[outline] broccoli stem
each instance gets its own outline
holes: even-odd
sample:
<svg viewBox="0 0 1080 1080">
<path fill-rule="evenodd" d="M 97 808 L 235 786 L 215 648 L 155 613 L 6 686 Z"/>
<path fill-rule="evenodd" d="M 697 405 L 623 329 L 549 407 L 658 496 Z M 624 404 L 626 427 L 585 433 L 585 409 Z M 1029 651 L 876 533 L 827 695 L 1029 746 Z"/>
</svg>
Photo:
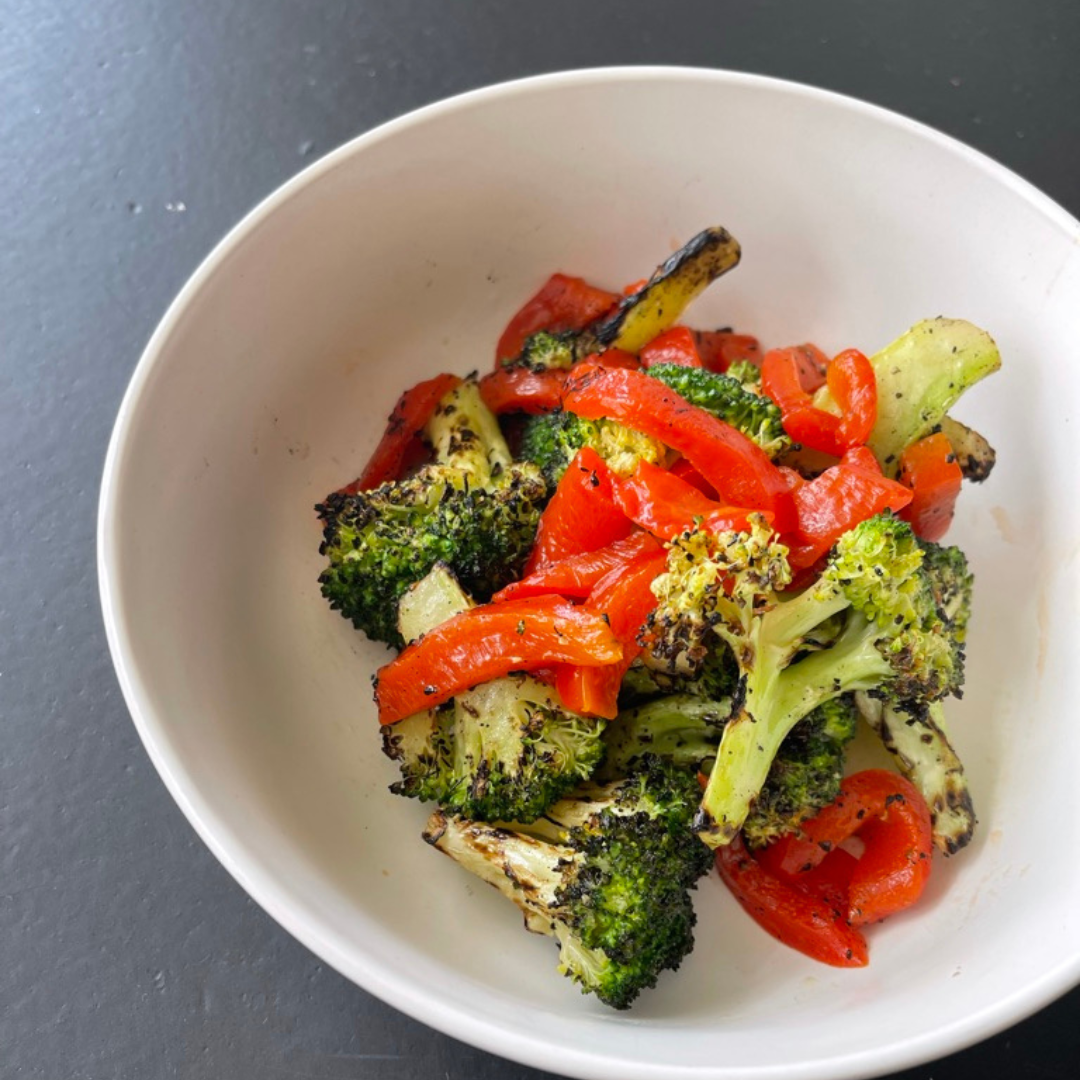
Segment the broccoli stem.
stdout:
<svg viewBox="0 0 1080 1080">
<path fill-rule="evenodd" d="M 892 674 L 892 668 L 875 645 L 876 625 L 857 612 L 852 614 L 842 634 L 827 651 L 814 653 L 783 669 L 774 658 L 759 655 L 745 678 L 745 704 L 726 726 L 703 800 L 694 822 L 694 830 L 708 846 L 715 848 L 729 843 L 741 829 L 755 799 L 763 787 L 780 746 L 795 725 L 818 706 L 850 691 L 872 689 Z"/>
</svg>

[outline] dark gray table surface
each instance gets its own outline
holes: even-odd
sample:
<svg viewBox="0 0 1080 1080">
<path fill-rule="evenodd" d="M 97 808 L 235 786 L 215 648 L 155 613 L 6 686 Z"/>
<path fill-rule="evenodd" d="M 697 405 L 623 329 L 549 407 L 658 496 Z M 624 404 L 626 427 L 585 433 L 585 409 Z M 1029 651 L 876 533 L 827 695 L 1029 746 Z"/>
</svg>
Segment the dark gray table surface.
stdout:
<svg viewBox="0 0 1080 1080">
<path fill-rule="evenodd" d="M 0 1077 L 367 1080 L 540 1080 L 540 1073 L 490 1057 L 409 1020 L 331 972 L 256 907 L 203 847 L 169 798 L 138 742 L 112 673 L 99 614 L 93 540 L 100 470 L 115 410 L 143 345 L 171 298 L 218 238 L 253 204 L 314 158 L 384 119 L 461 90 L 530 73 L 613 63 L 675 63 L 752 70 L 828 87 L 898 110 L 953 134 L 1017 170 L 1074 213 L 1080 213 L 1080 9 L 1075 0 L 852 2 L 789 0 L 466 2 L 427 0 L 349 3 L 309 0 L 0 0 L 0 464 L 4 502 L 0 542 Z M 1079 991 L 1013 1029 L 949 1059 L 903 1073 L 904 1080 L 1080 1076 Z"/>
</svg>

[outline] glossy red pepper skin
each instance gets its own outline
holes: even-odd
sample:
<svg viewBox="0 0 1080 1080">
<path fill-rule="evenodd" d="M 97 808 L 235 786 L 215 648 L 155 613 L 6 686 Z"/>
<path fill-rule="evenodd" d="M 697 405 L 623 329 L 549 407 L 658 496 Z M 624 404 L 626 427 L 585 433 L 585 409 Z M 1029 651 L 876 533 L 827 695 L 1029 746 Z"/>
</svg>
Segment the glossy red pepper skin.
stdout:
<svg viewBox="0 0 1080 1080">
<path fill-rule="evenodd" d="M 600 549 L 572 555 L 542 567 L 535 572 L 507 586 L 493 596 L 493 602 L 553 594 L 576 599 L 586 599 L 599 581 L 613 570 L 622 569 L 639 556 L 659 550 L 659 544 L 650 533 L 637 529 L 625 538 Z"/>
<path fill-rule="evenodd" d="M 685 481 L 711 499 L 716 499 L 717 495 L 716 491 L 692 464 L 684 458 L 680 458 L 670 467 L 671 474 Z"/>
<path fill-rule="evenodd" d="M 523 412 L 530 414 L 541 414 L 551 412 L 560 408 L 567 376 L 566 370 L 533 371 L 528 368 L 501 368 L 482 377 L 479 383 L 481 396 L 485 403 L 494 413 Z"/>
<path fill-rule="evenodd" d="M 759 925 L 779 941 L 816 960 L 837 967 L 862 967 L 868 963 L 867 943 L 858 930 L 849 925 L 843 913 L 825 899 L 798 888 L 769 873 L 747 850 L 740 835 L 717 851 L 717 864 L 721 877 L 743 907 Z"/>
<path fill-rule="evenodd" d="M 842 452 L 865 444 L 870 437 L 877 419 L 877 385 L 874 370 L 868 358 L 858 350 L 849 349 L 837 355 L 829 364 L 826 370 L 826 378 L 829 392 L 841 411 L 838 433 L 838 442 Z"/>
<path fill-rule="evenodd" d="M 828 366 L 825 373 L 830 393 L 840 410 L 839 415 L 817 408 L 804 384 L 806 365 L 806 346 L 767 352 L 762 366 L 762 389 L 781 409 L 784 428 L 792 438 L 807 448 L 838 457 L 848 450 L 864 444 L 870 436 L 876 421 L 877 409 L 876 376 L 868 359 L 856 349 L 840 353 Z"/>
<path fill-rule="evenodd" d="M 561 479 L 552 498 L 540 517 L 535 544 L 525 566 L 525 576 L 531 575 L 541 568 L 573 555 L 605 547 L 628 536 L 634 526 L 614 501 L 612 473 L 596 452 L 585 446 L 577 454 Z"/>
<path fill-rule="evenodd" d="M 670 472 L 642 460 L 629 478 L 612 477 L 613 498 L 627 518 L 663 540 L 670 541 L 698 524 L 705 530 L 717 533 L 734 529 L 743 530 L 747 528 L 747 515 L 752 511 L 725 506 L 703 494 L 698 488 Z M 763 511 L 761 515 L 767 519 L 771 516 Z"/>
<path fill-rule="evenodd" d="M 555 686 L 565 707 L 574 712 L 614 719 L 618 712 L 618 696 L 623 677 L 642 648 L 637 640 L 640 629 L 656 606 L 657 600 L 651 589 L 652 581 L 666 569 L 666 551 L 657 547 L 612 570 L 598 582 L 584 607 L 604 617 L 623 649 L 621 661 L 603 667 L 564 665 L 557 670 Z"/>
<path fill-rule="evenodd" d="M 465 689 L 517 671 L 527 671 L 565 662 L 585 666 L 617 663 L 623 657 L 622 647 L 603 617 L 556 597 L 543 597 L 475 607 L 450 618 L 408 646 L 378 673 L 375 694 L 381 724 L 390 724 L 444 702 Z"/>
<path fill-rule="evenodd" d="M 900 511 L 912 501 L 911 490 L 883 476 L 872 452 L 863 446 L 846 453 L 838 464 L 827 469 L 816 478 L 796 487 L 793 494 L 798 516 L 798 526 L 783 538 L 790 548 L 789 561 L 794 569 L 809 567 L 826 553 L 843 533 L 867 518 L 885 510 Z"/>
<path fill-rule="evenodd" d="M 728 331 L 692 331 L 698 353 L 705 367 L 715 372 L 724 373 L 736 361 L 747 361 L 760 367 L 762 360 L 762 350 L 758 339 L 750 335 L 738 334 Z"/>
<path fill-rule="evenodd" d="M 668 363 L 691 367 L 704 367 L 703 362 L 698 350 L 693 332 L 685 327 L 677 326 L 664 331 L 640 350 L 639 356 L 642 368 L 646 369 L 657 363 Z"/>
<path fill-rule="evenodd" d="M 580 330 L 612 308 L 619 298 L 615 295 L 592 286 L 582 279 L 555 273 L 542 287 L 511 319 L 496 345 L 496 364 L 518 358 L 528 336 L 543 330 L 556 332 Z"/>
<path fill-rule="evenodd" d="M 787 484 L 764 452 L 739 432 L 642 372 L 603 369 L 593 365 L 583 365 L 567 383 L 563 407 L 590 420 L 608 416 L 660 441 L 684 455 L 729 505 L 772 512 L 777 529 L 786 530 L 795 524 L 794 506 Z"/>
<path fill-rule="evenodd" d="M 914 492 L 911 502 L 899 515 L 909 522 L 918 536 L 928 541 L 939 541 L 944 537 L 953 519 L 956 501 L 961 488 L 963 475 L 948 438 L 943 433 L 935 433 L 907 447 L 900 457 L 899 481 Z"/>
<path fill-rule="evenodd" d="M 374 488 L 386 482 L 398 479 L 411 453 L 415 461 L 415 444 L 419 434 L 430 419 L 443 396 L 463 381 L 456 375 L 441 374 L 431 379 L 423 381 L 401 395 L 390 415 L 385 432 L 360 477 L 341 490 L 347 495 Z"/>
<path fill-rule="evenodd" d="M 923 892 L 931 870 L 933 845 L 930 811 L 918 790 L 906 778 L 886 770 L 868 769 L 844 779 L 839 797 L 800 827 L 800 834 L 783 837 L 759 856 L 764 867 L 796 886 L 837 856 L 839 845 L 856 834 L 864 843 L 865 851 L 850 869 L 847 884 L 847 919 L 856 926 L 881 920 L 915 903 Z"/>
</svg>

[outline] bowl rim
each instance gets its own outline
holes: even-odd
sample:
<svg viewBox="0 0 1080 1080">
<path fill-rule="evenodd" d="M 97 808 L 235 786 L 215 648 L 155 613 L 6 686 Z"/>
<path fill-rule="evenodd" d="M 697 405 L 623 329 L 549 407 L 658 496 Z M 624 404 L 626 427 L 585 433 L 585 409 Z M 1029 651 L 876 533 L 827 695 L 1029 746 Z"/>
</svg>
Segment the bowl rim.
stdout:
<svg viewBox="0 0 1080 1080">
<path fill-rule="evenodd" d="M 620 1056 L 569 1048 L 553 1040 L 515 1033 L 476 1016 L 463 1001 L 440 997 L 390 967 L 362 961 L 310 918 L 247 850 L 242 837 L 205 800 L 196 777 L 182 766 L 165 727 L 160 724 L 132 650 L 127 615 L 122 604 L 116 516 L 122 497 L 123 464 L 131 453 L 134 422 L 165 345 L 193 302 L 236 248 L 287 201 L 356 154 L 403 131 L 498 98 L 622 81 L 707 83 L 760 89 L 807 99 L 869 117 L 932 143 L 982 170 L 1080 243 L 1080 221 L 1032 184 L 987 155 L 923 123 L 847 95 L 780 78 L 730 70 L 660 65 L 625 65 L 564 71 L 502 82 L 461 93 L 402 114 L 352 138 L 293 176 L 248 211 L 210 251 L 166 310 L 139 359 L 120 404 L 106 454 L 98 506 L 97 565 L 101 606 L 109 649 L 123 696 L 143 745 L 165 786 L 203 842 L 242 888 L 285 930 L 350 981 L 406 1014 L 439 1031 L 510 1060 L 583 1078 L 641 1080 L 856 1080 L 912 1067 L 970 1046 L 1026 1018 L 1080 983 L 1080 949 L 1024 988 L 965 1018 L 878 1049 L 845 1053 L 796 1064 L 764 1064 L 747 1067 L 655 1065 Z"/>
</svg>

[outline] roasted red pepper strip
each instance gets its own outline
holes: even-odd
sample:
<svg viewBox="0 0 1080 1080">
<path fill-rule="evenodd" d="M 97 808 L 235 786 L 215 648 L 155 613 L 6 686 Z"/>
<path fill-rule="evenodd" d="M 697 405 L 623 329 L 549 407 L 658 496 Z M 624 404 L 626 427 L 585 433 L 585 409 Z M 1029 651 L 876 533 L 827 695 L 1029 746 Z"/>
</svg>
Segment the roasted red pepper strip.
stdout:
<svg viewBox="0 0 1080 1080">
<path fill-rule="evenodd" d="M 534 414 L 551 412 L 560 407 L 568 371 L 557 369 L 536 372 L 526 368 L 501 368 L 480 378 L 479 387 L 484 402 L 496 414 L 518 411 Z"/>
<path fill-rule="evenodd" d="M 791 437 L 808 448 L 838 457 L 847 450 L 865 443 L 875 426 L 877 410 L 876 378 L 871 364 L 859 350 L 848 350 L 840 354 L 827 366 L 826 377 L 830 392 L 840 411 L 840 416 L 815 407 L 809 392 L 805 389 L 803 371 L 809 362 L 803 347 L 769 351 L 765 357 L 762 369 L 762 389 L 781 409 L 784 427 Z"/>
<path fill-rule="evenodd" d="M 793 884 L 831 858 L 833 849 L 855 834 L 864 841 L 865 851 L 852 868 L 848 886 L 848 918 L 855 926 L 877 921 L 913 904 L 921 895 L 931 870 L 933 846 L 930 812 L 921 794 L 906 778 L 886 770 L 868 769 L 844 779 L 838 799 L 800 826 L 800 834 L 783 837 L 762 854 L 762 863 Z"/>
<path fill-rule="evenodd" d="M 567 382 L 563 408 L 589 419 L 610 417 L 659 440 L 681 453 L 712 484 L 725 502 L 750 509 L 772 511 L 778 530 L 787 530 L 795 524 L 794 505 L 786 483 L 763 451 L 738 431 L 689 402 L 659 381 L 642 372 L 605 370 L 593 365 L 581 365 Z"/>
<path fill-rule="evenodd" d="M 841 410 L 839 430 L 839 445 L 843 451 L 866 444 L 877 421 L 877 388 L 875 371 L 866 356 L 857 350 L 849 349 L 839 354 L 830 362 L 826 371 L 826 378 L 830 394 Z"/>
<path fill-rule="evenodd" d="M 865 519 L 887 509 L 900 511 L 911 502 L 912 494 L 908 488 L 884 477 L 871 451 L 864 447 L 847 452 L 838 464 L 827 469 L 817 477 L 796 488 L 793 495 L 798 515 L 798 527 L 783 538 L 790 548 L 789 561 L 795 569 L 809 566 L 828 551 L 841 535 Z"/>
<path fill-rule="evenodd" d="M 661 363 L 669 363 L 692 367 L 704 367 L 703 361 L 698 351 L 693 332 L 685 327 L 677 326 L 664 331 L 641 349 L 639 354 L 641 366 L 646 369 L 654 364 Z"/>
<path fill-rule="evenodd" d="M 547 565 L 577 554 L 605 547 L 629 535 L 633 526 L 614 501 L 611 472 L 596 452 L 585 446 L 579 451 L 561 479 L 551 500 L 540 517 L 535 544 L 525 567 L 526 577 Z"/>
<path fill-rule="evenodd" d="M 582 279 L 555 273 L 544 285 L 512 318 L 498 341 L 496 349 L 496 364 L 519 357 L 526 338 L 541 330 L 556 332 L 580 330 L 609 310 L 619 300 L 616 295 L 590 285 Z"/>
<path fill-rule="evenodd" d="M 684 458 L 679 458 L 672 466 L 669 471 L 675 476 L 687 482 L 711 499 L 717 498 L 715 490 L 693 465 Z"/>
<path fill-rule="evenodd" d="M 636 637 L 648 616 L 655 608 L 658 601 L 651 589 L 652 581 L 665 570 L 667 556 L 664 550 L 656 549 L 637 557 L 627 565 L 612 570 L 596 586 L 585 605 L 586 609 L 604 616 L 623 648 L 623 658 L 615 664 L 598 667 L 562 665 L 557 672 L 555 686 L 565 707 L 573 712 L 613 719 L 618 713 L 618 695 L 624 675 L 641 650 Z"/>
<path fill-rule="evenodd" d="M 717 851 L 717 864 L 721 877 L 743 907 L 760 926 L 780 941 L 814 959 L 835 967 L 862 967 L 868 963 L 866 943 L 861 933 L 848 924 L 843 914 L 826 901 L 783 881 L 769 873 L 746 849 L 741 836 L 737 836 L 731 843 Z"/>
<path fill-rule="evenodd" d="M 705 367 L 713 371 L 721 373 L 726 372 L 731 364 L 739 360 L 748 361 L 760 367 L 762 360 L 762 351 L 758 339 L 749 335 L 739 334 L 728 331 L 692 331 L 698 353 Z"/>
<path fill-rule="evenodd" d="M 453 616 L 404 649 L 400 655 L 378 672 L 375 694 L 381 724 L 390 724 L 446 701 L 463 690 L 516 671 L 529 670 L 567 662 L 584 666 L 616 663 L 623 657 L 622 647 L 603 617 L 554 596 L 526 600 L 479 606 Z"/>
<path fill-rule="evenodd" d="M 899 515 L 909 522 L 919 537 L 930 541 L 938 541 L 945 535 L 953 518 L 956 499 L 960 491 L 963 475 L 950 443 L 943 433 L 935 433 L 907 447 L 901 455 L 899 481 L 914 491 L 911 502 Z"/>
<path fill-rule="evenodd" d="M 615 502 L 629 519 L 664 540 L 672 540 L 694 526 L 700 518 L 700 528 L 715 533 L 736 529 L 746 529 L 749 510 L 725 506 L 703 494 L 699 489 L 671 472 L 642 460 L 629 478 L 611 477 Z M 772 516 L 766 512 L 759 512 L 767 519 Z"/>
<path fill-rule="evenodd" d="M 549 564 L 516 582 L 510 584 L 493 596 L 493 602 L 552 594 L 581 599 L 588 597 L 597 583 L 613 570 L 622 569 L 639 556 L 658 550 L 658 543 L 649 532 L 638 530 L 626 537 L 598 550 L 580 553 Z"/>
<path fill-rule="evenodd" d="M 385 432 L 360 477 L 342 489 L 345 494 L 352 494 L 376 487 L 383 483 L 398 478 L 411 445 L 430 418 L 442 397 L 462 382 L 458 375 L 442 374 L 413 386 L 400 397 L 389 417 Z"/>
</svg>

